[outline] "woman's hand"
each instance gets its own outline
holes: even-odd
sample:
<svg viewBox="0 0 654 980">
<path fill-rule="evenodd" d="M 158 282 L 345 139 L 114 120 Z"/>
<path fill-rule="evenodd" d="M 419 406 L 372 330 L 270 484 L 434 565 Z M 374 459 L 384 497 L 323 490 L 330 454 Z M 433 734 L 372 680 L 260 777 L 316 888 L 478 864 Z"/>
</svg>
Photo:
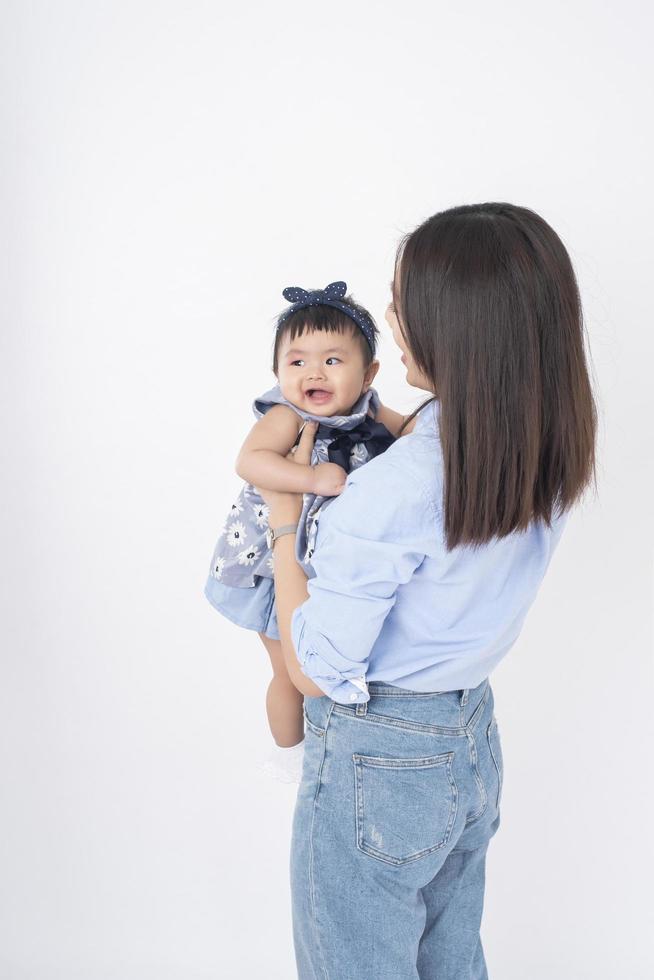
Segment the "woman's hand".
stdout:
<svg viewBox="0 0 654 980">
<path fill-rule="evenodd" d="M 303 493 L 297 493 L 278 491 L 254 487 L 261 496 L 270 509 L 268 520 L 271 527 L 275 528 L 284 524 L 297 522 L 301 516 L 303 504 Z M 301 432 L 299 443 L 287 454 L 287 458 L 304 465 L 310 465 L 317 427 L 317 423 L 312 421 L 306 421 Z"/>
</svg>

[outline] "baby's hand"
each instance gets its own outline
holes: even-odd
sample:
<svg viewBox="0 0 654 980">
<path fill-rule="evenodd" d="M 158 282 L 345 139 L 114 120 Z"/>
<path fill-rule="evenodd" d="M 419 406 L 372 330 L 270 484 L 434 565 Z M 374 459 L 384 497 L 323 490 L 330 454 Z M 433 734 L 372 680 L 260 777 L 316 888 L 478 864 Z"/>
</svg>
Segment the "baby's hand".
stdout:
<svg viewBox="0 0 654 980">
<path fill-rule="evenodd" d="M 327 462 L 318 464 L 312 467 L 313 471 L 313 481 L 312 492 L 319 496 L 326 496 L 331 497 L 340 494 L 344 488 L 347 475 L 346 471 L 336 463 Z"/>
</svg>

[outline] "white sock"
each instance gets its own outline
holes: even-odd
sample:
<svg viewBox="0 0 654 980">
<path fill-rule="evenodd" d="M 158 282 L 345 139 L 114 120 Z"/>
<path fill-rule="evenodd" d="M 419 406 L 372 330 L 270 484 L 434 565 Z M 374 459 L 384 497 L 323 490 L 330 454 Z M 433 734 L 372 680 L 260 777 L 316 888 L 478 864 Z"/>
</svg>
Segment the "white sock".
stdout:
<svg viewBox="0 0 654 980">
<path fill-rule="evenodd" d="M 263 764 L 263 768 L 274 777 L 284 781 L 299 782 L 301 778 L 304 752 L 304 739 L 292 746 L 281 746 L 274 744 Z"/>
<path fill-rule="evenodd" d="M 301 741 L 292 746 L 280 746 L 275 743 L 273 751 L 279 754 L 280 758 L 286 757 L 289 758 L 302 753 L 304 748 L 304 736 Z"/>
</svg>

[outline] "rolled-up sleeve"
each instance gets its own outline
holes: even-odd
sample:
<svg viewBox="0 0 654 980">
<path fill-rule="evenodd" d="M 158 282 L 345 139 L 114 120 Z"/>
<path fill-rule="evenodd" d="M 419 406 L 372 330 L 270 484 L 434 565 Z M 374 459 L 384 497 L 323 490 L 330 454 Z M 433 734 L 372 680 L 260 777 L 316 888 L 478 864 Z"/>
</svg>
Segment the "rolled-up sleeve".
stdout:
<svg viewBox="0 0 654 980">
<path fill-rule="evenodd" d="M 409 581 L 426 556 L 425 543 L 435 524 L 435 507 L 424 487 L 398 466 L 387 461 L 382 454 L 349 474 L 343 491 L 320 515 L 312 564 L 316 576 L 307 580 L 308 599 L 294 610 L 291 619 L 291 637 L 302 671 L 333 700 L 340 703 L 369 701 L 366 679 L 372 649 L 386 618 L 397 599 L 398 589 Z"/>
</svg>

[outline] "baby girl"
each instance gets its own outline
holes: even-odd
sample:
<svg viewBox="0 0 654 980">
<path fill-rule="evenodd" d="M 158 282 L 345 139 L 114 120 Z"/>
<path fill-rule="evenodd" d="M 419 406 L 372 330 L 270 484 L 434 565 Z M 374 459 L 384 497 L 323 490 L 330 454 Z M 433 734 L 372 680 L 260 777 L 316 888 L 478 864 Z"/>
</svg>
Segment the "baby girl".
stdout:
<svg viewBox="0 0 654 980">
<path fill-rule="evenodd" d="M 258 632 L 271 660 L 273 675 L 266 695 L 267 718 L 276 747 L 264 767 L 274 776 L 289 781 L 299 781 L 303 746 L 303 695 L 292 685 L 283 658 L 275 610 L 272 541 L 267 519 L 269 509 L 255 487 L 303 494 L 303 509 L 296 533 L 295 553 L 310 579 L 315 574 L 311 565 L 320 514 L 344 488 L 346 474 L 383 452 L 396 438 L 405 417 L 383 406 L 372 384 L 380 365 L 375 355 L 378 330 L 370 314 L 348 295 L 345 282 L 333 282 L 323 290 L 284 289 L 283 296 L 292 304 L 277 318 L 272 368 L 278 383 L 252 402 L 256 421 L 237 455 L 236 472 L 245 482 L 229 512 L 215 547 L 204 595 L 219 612 L 238 625 Z M 307 420 L 317 422 L 310 465 L 301 465 L 288 458 Z"/>
</svg>

